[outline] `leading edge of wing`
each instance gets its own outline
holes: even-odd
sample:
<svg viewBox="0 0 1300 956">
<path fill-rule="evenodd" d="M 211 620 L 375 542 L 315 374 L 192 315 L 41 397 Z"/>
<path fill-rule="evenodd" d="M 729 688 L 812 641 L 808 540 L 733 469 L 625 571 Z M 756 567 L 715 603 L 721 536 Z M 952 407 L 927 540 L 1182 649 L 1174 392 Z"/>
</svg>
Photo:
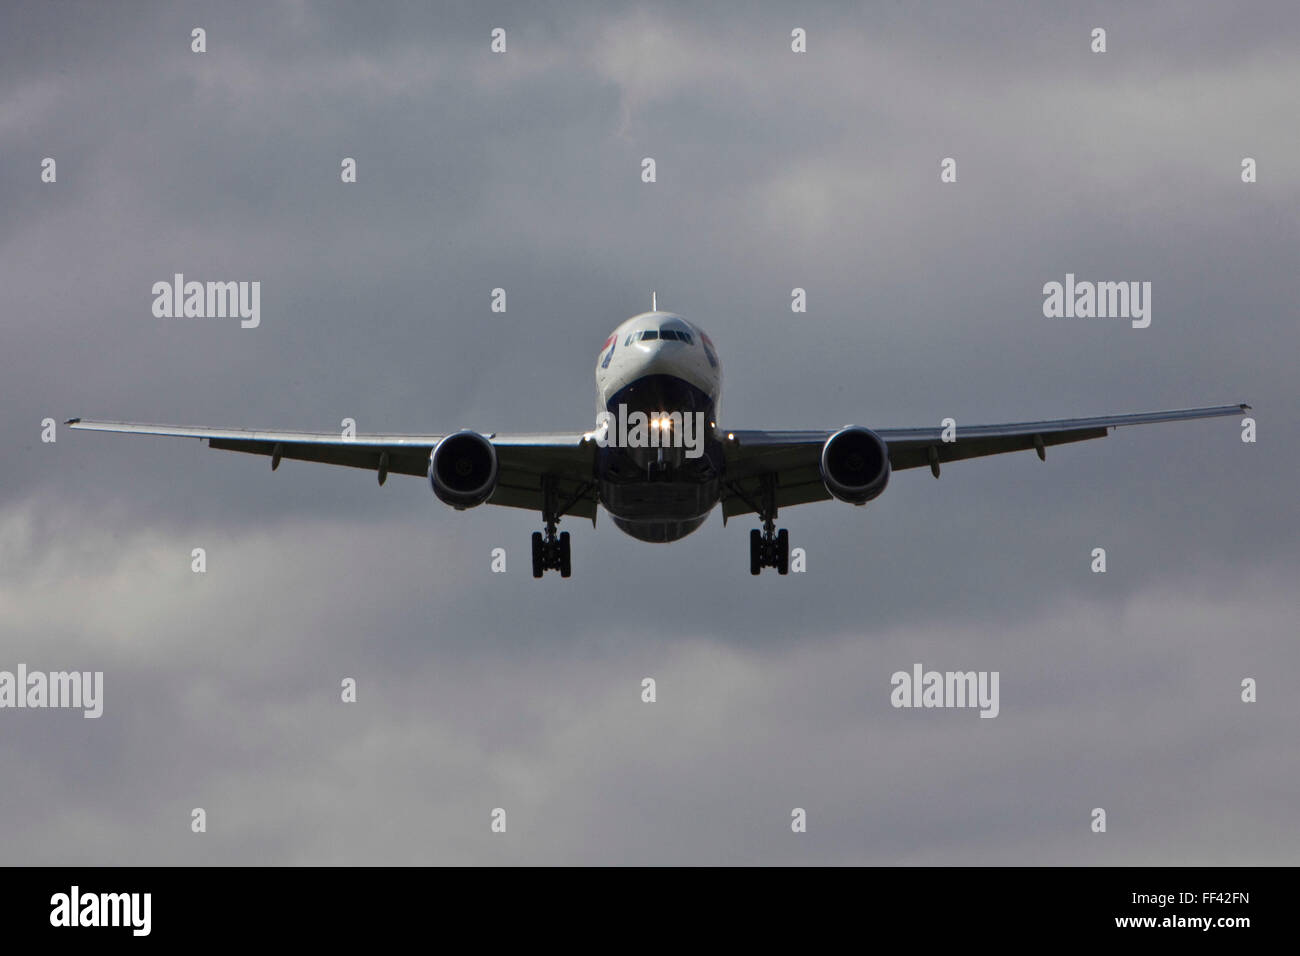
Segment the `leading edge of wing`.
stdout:
<svg viewBox="0 0 1300 956">
<path fill-rule="evenodd" d="M 962 426 L 959 421 L 956 426 L 957 439 L 978 438 L 1032 436 L 1036 434 L 1082 431 L 1120 427 L 1131 425 L 1202 419 L 1240 414 L 1251 409 L 1251 405 L 1240 403 L 1229 405 L 1190 408 L 1107 416 L 987 425 Z M 936 427 L 921 429 L 880 429 L 875 432 L 887 442 L 938 441 L 944 429 Z"/>
<path fill-rule="evenodd" d="M 119 433 L 217 440 L 282 443 L 431 447 L 441 441 L 442 435 L 386 434 L 375 434 L 346 437 L 340 432 L 317 433 L 313 432 L 282 431 L 196 426 L 185 426 L 72 418 L 65 423 L 74 429 Z"/>
<path fill-rule="evenodd" d="M 431 449 L 447 434 L 373 433 L 346 437 L 340 432 L 303 432 L 171 425 L 72 418 L 64 423 L 75 429 L 117 433 L 196 438 L 205 440 L 307 444 L 403 447 Z M 498 447 L 525 446 L 560 447 L 581 445 L 584 435 L 576 432 L 562 433 L 512 434 L 484 433 Z"/>
<path fill-rule="evenodd" d="M 984 425 L 956 425 L 957 439 L 1026 436 L 1055 432 L 1084 431 L 1133 425 L 1208 418 L 1241 414 L 1252 409 L 1248 403 L 1095 417 Z M 760 448 L 766 446 L 785 446 L 824 441 L 835 433 L 835 429 L 815 430 L 733 430 L 726 434 L 741 448 Z M 886 443 L 941 442 L 943 427 L 922 428 L 872 428 Z"/>
</svg>

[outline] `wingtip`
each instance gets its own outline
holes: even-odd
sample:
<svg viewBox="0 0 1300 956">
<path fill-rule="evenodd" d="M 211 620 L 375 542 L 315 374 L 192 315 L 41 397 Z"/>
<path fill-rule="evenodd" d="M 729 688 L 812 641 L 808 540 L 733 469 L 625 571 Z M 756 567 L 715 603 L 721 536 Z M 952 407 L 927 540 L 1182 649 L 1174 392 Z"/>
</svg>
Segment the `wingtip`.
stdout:
<svg viewBox="0 0 1300 956">
<path fill-rule="evenodd" d="M 72 425 L 80 423 L 82 419 L 79 417 L 75 417 L 69 419 L 65 421 L 65 425 Z"/>
<path fill-rule="evenodd" d="M 1240 403 L 1240 407 L 1242 411 L 1247 411 L 1252 410 L 1252 405 L 1245 403 Z"/>
</svg>

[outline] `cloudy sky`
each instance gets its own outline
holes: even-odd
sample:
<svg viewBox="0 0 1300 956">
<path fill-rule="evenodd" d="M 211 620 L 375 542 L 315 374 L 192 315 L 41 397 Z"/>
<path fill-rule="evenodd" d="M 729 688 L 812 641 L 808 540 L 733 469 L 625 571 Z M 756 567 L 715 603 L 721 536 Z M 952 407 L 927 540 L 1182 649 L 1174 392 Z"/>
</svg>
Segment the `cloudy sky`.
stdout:
<svg viewBox="0 0 1300 956">
<path fill-rule="evenodd" d="M 1300 858 L 1296 612 L 1298 435 L 1296 405 L 1300 13 L 1291 2 L 1153 4 L 765 4 L 408 3 L 6 4 L 0 15 L 0 439 L 0 669 L 103 670 L 105 713 L 0 710 L 0 860 L 6 863 L 1293 864 Z M 648 306 L 649 292 L 710 331 L 725 365 L 724 427 L 969 424 L 1243 402 L 1254 405 L 1259 442 L 1245 445 L 1235 418 L 1121 430 L 1103 441 L 1015 455 L 899 474 L 873 505 L 809 504 L 781 514 L 808 573 L 750 577 L 744 520 L 663 547 L 572 521 L 574 578 L 531 578 L 527 543 L 541 519 L 518 510 L 450 511 L 419 480 L 311 465 L 213 451 L 194 441 L 69 432 L 43 444 L 41 420 L 74 417 L 332 430 L 350 416 L 362 431 L 577 430 L 594 422 L 594 357 L 612 326 Z M 262 282 L 262 324 L 154 318 L 151 288 L 174 275 Z M 1000 672 L 1000 715 L 890 707 L 890 675 L 913 666 Z M 1041 286 L 1065 276 L 1153 283 L 1152 324 L 1043 318 Z M 791 314 L 791 288 L 807 288 L 808 314 Z M 341 158 L 357 159 L 358 183 L 340 183 Z M 939 183 L 942 158 L 957 160 L 957 183 Z M 1094 547 L 1107 549 L 1108 573 L 1089 572 Z M 507 289 L 508 312 L 489 311 L 492 288 Z M 1258 161 L 1258 183 L 1241 182 L 1242 157 Z M 507 53 L 488 51 L 493 27 L 506 29 Z M 494 547 L 507 549 L 507 574 L 490 573 Z M 808 833 L 791 833 L 793 807 L 807 810 Z M 1090 832 L 1092 808 L 1107 810 L 1107 833 Z M 507 833 L 489 832 L 494 807 L 507 810 Z M 356 678 L 358 702 L 339 701 L 343 678 Z M 807 54 L 790 52 L 793 28 L 807 30 Z M 206 29 L 207 53 L 190 52 L 192 28 Z M 206 809 L 208 832 L 191 833 L 192 808 Z M 190 572 L 194 547 L 207 549 L 207 573 Z M 1096 26 L 1107 29 L 1107 53 L 1089 52 Z M 642 678 L 657 680 L 658 702 L 641 702 Z M 57 160 L 57 183 L 41 182 L 42 158 Z M 640 182 L 645 156 L 656 158 L 658 182 Z M 1246 677 L 1258 680 L 1258 703 L 1240 701 Z"/>
</svg>

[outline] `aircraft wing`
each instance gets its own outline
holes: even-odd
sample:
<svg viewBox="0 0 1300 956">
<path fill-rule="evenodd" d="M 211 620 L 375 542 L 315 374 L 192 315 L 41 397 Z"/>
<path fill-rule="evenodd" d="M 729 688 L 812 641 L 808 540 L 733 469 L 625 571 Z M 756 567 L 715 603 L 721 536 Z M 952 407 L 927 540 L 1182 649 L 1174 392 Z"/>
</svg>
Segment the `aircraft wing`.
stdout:
<svg viewBox="0 0 1300 956">
<path fill-rule="evenodd" d="M 937 478 L 941 463 L 1017 451 L 1033 449 L 1044 459 L 1046 447 L 1104 437 L 1113 427 L 1239 415 L 1251 408 L 1247 404 L 1230 405 L 1100 417 L 976 426 L 957 424 L 955 442 L 942 441 L 942 427 L 872 429 L 887 444 L 892 471 L 929 466 Z M 726 473 L 722 503 L 724 518 L 755 512 L 753 503 L 761 500 L 761 483 L 768 476 L 775 474 L 777 508 L 831 498 L 820 475 L 820 455 L 825 442 L 837 429 L 812 431 L 733 431 L 725 443 Z"/>
<path fill-rule="evenodd" d="M 427 478 L 431 452 L 444 435 L 376 434 L 345 438 L 338 432 L 320 433 L 178 426 L 72 418 L 66 423 L 74 429 L 131 434 L 204 439 L 211 448 L 270 456 L 273 471 L 283 458 L 375 470 L 382 485 L 390 473 Z M 597 499 L 593 485 L 594 446 L 580 433 L 506 435 L 486 434 L 496 449 L 499 465 L 499 485 L 487 503 L 541 512 L 543 504 L 543 477 L 552 479 L 559 502 L 573 501 L 563 513 L 595 520 Z"/>
</svg>

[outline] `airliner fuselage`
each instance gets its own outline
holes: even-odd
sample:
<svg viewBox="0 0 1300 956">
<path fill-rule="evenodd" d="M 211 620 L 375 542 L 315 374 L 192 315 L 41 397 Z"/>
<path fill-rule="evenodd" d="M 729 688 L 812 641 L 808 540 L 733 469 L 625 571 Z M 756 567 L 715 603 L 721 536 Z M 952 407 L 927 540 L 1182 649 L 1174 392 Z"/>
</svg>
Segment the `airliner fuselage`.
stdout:
<svg viewBox="0 0 1300 956">
<path fill-rule="evenodd" d="M 662 542 L 680 539 L 700 526 L 718 501 L 725 460 L 716 427 L 721 384 L 721 365 L 711 342 L 702 330 L 673 312 L 650 311 L 633 317 L 620 324 L 603 346 L 596 369 L 598 419 L 611 422 L 610 437 L 597 452 L 596 471 L 601 503 L 621 530 L 640 540 Z M 653 446 L 645 440 L 624 444 L 614 439 L 614 430 L 628 417 L 638 413 L 648 420 L 650 432 L 662 431 Z M 677 435 L 669 435 L 668 420 L 678 429 L 677 420 L 704 423 L 694 456 Z"/>
</svg>

